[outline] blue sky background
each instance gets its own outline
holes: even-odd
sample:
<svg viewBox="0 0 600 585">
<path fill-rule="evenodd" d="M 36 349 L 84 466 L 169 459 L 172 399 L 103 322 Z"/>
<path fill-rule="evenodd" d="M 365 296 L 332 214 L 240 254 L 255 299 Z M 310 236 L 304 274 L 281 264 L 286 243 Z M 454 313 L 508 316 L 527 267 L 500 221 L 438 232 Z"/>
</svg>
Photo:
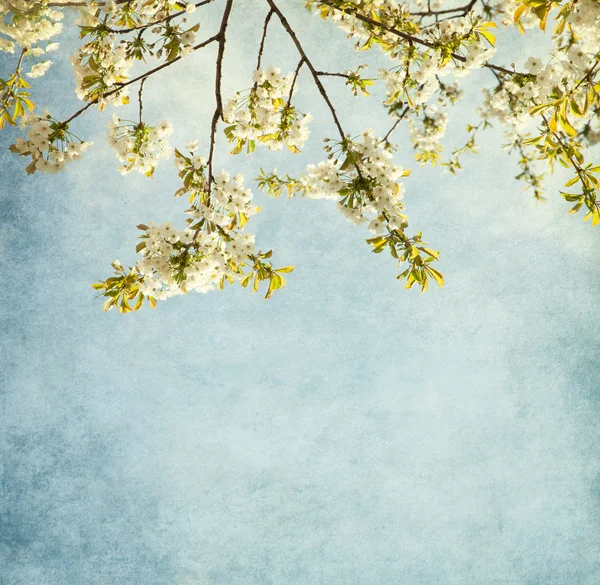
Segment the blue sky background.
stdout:
<svg viewBox="0 0 600 585">
<path fill-rule="evenodd" d="M 566 175 L 549 180 L 548 205 L 537 205 L 515 180 L 516 162 L 500 149 L 503 139 L 495 129 L 482 136 L 480 154 L 467 160 L 464 173 L 453 179 L 438 169 L 418 170 L 405 134 L 400 131 L 398 161 L 414 170 L 407 184 L 406 204 L 412 224 L 441 253 L 447 286 L 422 296 L 397 284 L 392 258 L 370 254 L 363 231 L 345 222 L 331 202 L 257 198 L 265 208 L 249 225 L 262 249 L 273 248 L 279 265 L 296 264 L 285 290 L 268 301 L 239 287 L 204 295 L 190 294 L 133 315 L 103 314 L 90 283 L 109 275 L 112 259 L 133 264 L 138 222 L 182 219 L 185 202 L 171 198 L 178 181 L 172 162 L 160 164 L 154 179 L 118 175 L 115 155 L 104 142 L 109 115 L 91 110 L 72 127 L 95 146 L 63 175 L 24 175 L 25 162 L 6 151 L 15 133 L 2 133 L 1 323 L 0 520 L 0 581 L 1 585 L 595 585 L 600 578 L 599 343 L 597 252 L 600 231 L 570 215 L 557 192 Z M 146 82 L 146 120 L 168 119 L 175 125 L 174 145 L 198 138 L 206 148 L 213 93 L 213 49 L 173 66 Z M 334 135 L 329 115 L 304 70 L 300 77 L 299 107 L 314 114 L 311 144 L 297 157 L 265 152 L 229 159 L 222 139 L 217 164 L 252 179 L 261 167 L 296 172 L 322 159 L 320 138 Z M 319 68 L 337 71 L 379 57 L 354 54 L 344 36 L 307 14 L 295 0 L 280 1 Z M 266 11 L 263 2 L 237 1 L 226 56 L 225 96 L 248 85 L 255 60 L 256 31 Z M 75 34 L 65 35 L 52 74 L 36 83 L 40 102 L 61 119 L 78 108 L 67 58 L 76 46 Z M 347 130 L 356 134 L 368 126 L 383 134 L 389 123 L 375 99 L 355 98 L 335 79 L 327 81 Z M 475 87 L 452 115 L 448 147 L 459 144 L 488 75 L 484 71 L 464 83 Z M 274 21 L 265 61 L 292 71 L 297 61 L 292 46 Z M 510 39 L 495 61 L 522 63 L 522 47 L 540 46 L 538 35 Z M 206 9 L 199 38 L 211 36 L 218 18 L 218 6 Z"/>
</svg>

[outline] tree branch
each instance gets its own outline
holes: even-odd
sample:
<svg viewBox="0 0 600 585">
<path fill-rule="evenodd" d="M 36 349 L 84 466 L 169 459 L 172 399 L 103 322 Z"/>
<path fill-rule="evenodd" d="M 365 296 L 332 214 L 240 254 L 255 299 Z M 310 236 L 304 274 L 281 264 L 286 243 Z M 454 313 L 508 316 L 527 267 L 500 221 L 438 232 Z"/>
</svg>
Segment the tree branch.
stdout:
<svg viewBox="0 0 600 585">
<path fill-rule="evenodd" d="M 319 77 L 319 74 L 308 57 L 291 26 L 283 14 L 279 9 L 273 0 L 266 0 L 270 7 L 277 15 L 282 25 L 294 43 L 303 61 L 305 62 L 311 73 L 316 86 L 327 105 L 332 115 L 335 124 L 342 140 L 346 138 L 335 109 L 329 98 L 323 85 Z"/>
<path fill-rule="evenodd" d="M 348 7 L 341 9 L 331 2 L 327 0 L 317 0 L 319 3 L 339 11 L 349 13 L 362 22 L 369 24 L 399 37 L 410 43 L 412 43 L 427 47 L 431 49 L 436 49 L 436 45 L 431 42 L 409 34 L 399 30 L 393 27 L 389 27 L 369 17 L 362 15 L 356 9 Z M 515 75 L 517 71 L 511 71 L 503 67 L 489 63 L 486 63 L 482 66 L 495 71 L 510 75 Z M 452 58 L 464 63 L 466 58 L 456 53 L 451 53 Z"/>
<path fill-rule="evenodd" d="M 341 77 L 347 79 L 349 79 L 349 75 L 348 75 L 344 73 L 332 72 L 316 71 L 317 75 L 322 76 Z"/>
<path fill-rule="evenodd" d="M 479 0 L 471 0 L 469 3 L 461 7 L 451 8 L 450 9 L 434 10 L 429 9 L 426 11 L 416 12 L 412 12 L 411 15 L 416 16 L 436 16 L 442 14 L 448 14 L 456 12 L 462 13 L 464 16 L 468 13 Z"/>
</svg>

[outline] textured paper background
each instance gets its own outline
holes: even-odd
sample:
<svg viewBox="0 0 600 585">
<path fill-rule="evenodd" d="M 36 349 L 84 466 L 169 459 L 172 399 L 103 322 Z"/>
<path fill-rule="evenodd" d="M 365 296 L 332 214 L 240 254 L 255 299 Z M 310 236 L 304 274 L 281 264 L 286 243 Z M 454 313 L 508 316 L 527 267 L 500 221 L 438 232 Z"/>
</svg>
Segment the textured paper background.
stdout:
<svg viewBox="0 0 600 585">
<path fill-rule="evenodd" d="M 346 223 L 330 202 L 258 199 L 265 209 L 249 226 L 262 248 L 274 247 L 277 263 L 297 265 L 286 289 L 268 302 L 242 288 L 177 298 L 135 315 L 104 314 L 89 284 L 108 275 L 111 260 L 133 263 L 137 222 L 182 219 L 185 202 L 171 199 L 178 181 L 172 163 L 162 163 L 153 179 L 117 175 L 115 154 L 104 144 L 108 116 L 91 109 L 73 128 L 96 143 L 86 157 L 60 176 L 24 175 L 24 162 L 5 150 L 14 134 L 2 133 L 1 272 L 0 569 L 1 585 L 596 585 L 600 579 L 599 371 L 597 254 L 600 231 L 569 215 L 558 193 L 564 174 L 549 182 L 549 205 L 538 206 L 514 179 L 516 162 L 498 149 L 504 140 L 496 130 L 484 135 L 479 157 L 468 159 L 465 172 L 453 180 L 439 170 L 419 171 L 404 133 L 398 160 L 415 170 L 407 183 L 406 203 L 411 222 L 442 255 L 447 287 L 421 296 L 395 282 L 393 261 L 369 252 L 364 232 Z M 213 102 L 212 48 L 147 81 L 145 114 L 151 122 L 167 117 L 175 126 L 174 144 L 206 138 Z M 252 178 L 260 166 L 294 172 L 321 159 L 320 138 L 334 134 L 328 114 L 304 71 L 297 104 L 315 115 L 311 145 L 299 156 L 265 153 L 229 160 L 222 140 L 218 163 Z M 226 56 L 225 95 L 247 86 L 265 7 L 259 0 L 237 1 Z M 297 1 L 280 0 L 320 68 L 336 71 L 365 61 L 338 32 L 305 13 Z M 78 108 L 67 58 L 78 42 L 68 33 L 51 75 L 36 84 L 58 119 Z M 336 79 L 328 81 L 345 125 L 355 134 L 369 126 L 382 134 L 389 124 L 375 100 L 353 97 Z M 274 21 L 265 62 L 295 68 L 294 50 Z M 455 113 L 446 144 L 459 145 L 479 96 L 475 86 Z M 199 38 L 212 35 L 219 6 L 208 9 Z M 498 63 L 522 59 L 516 41 L 498 53 Z M 485 71 L 465 84 L 489 82 Z"/>
</svg>

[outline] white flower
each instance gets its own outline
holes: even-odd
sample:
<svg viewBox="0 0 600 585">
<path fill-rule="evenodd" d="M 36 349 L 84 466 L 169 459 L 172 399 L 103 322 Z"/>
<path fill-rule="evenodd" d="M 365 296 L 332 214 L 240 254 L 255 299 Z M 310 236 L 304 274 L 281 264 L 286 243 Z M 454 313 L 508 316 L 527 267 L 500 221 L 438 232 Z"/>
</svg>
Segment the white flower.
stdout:
<svg viewBox="0 0 600 585">
<path fill-rule="evenodd" d="M 152 175 L 159 159 L 165 159 L 170 156 L 171 150 L 166 139 L 171 132 L 171 126 L 165 120 L 155 127 L 151 127 L 145 124 L 140 124 L 133 126 L 126 124 L 122 124 L 118 117 L 114 115 L 108 126 L 108 142 L 116 151 L 116 155 L 120 162 L 125 163 L 118 167 L 119 172 L 124 175 L 134 170 L 142 174 Z"/>
<path fill-rule="evenodd" d="M 205 157 L 199 156 L 195 156 L 191 159 L 192 161 L 192 166 L 197 170 L 202 169 L 200 168 L 206 167 L 207 161 Z"/>
<path fill-rule="evenodd" d="M 527 71 L 533 74 L 537 74 L 543 68 L 543 64 L 541 60 L 535 57 L 529 57 L 525 63 L 525 67 Z"/>
<path fill-rule="evenodd" d="M 44 61 L 33 65 L 31 71 L 26 74 L 29 78 L 37 78 L 43 76 L 48 70 L 52 64 L 52 61 L 48 60 L 49 61 Z"/>
</svg>

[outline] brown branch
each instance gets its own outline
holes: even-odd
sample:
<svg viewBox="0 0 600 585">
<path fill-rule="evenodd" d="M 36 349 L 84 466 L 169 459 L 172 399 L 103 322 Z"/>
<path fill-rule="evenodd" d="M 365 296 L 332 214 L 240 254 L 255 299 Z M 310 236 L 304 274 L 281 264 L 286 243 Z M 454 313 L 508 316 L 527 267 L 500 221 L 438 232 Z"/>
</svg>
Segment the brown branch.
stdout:
<svg viewBox="0 0 600 585">
<path fill-rule="evenodd" d="M 140 126 L 142 125 L 143 121 L 143 89 L 146 78 L 143 78 L 141 81 L 138 93 L 139 113 L 139 122 Z"/>
<path fill-rule="evenodd" d="M 288 99 L 288 104 L 287 102 L 288 107 L 290 106 L 297 79 L 299 74 L 300 70 L 304 63 L 304 58 L 301 58 L 299 61 L 296 69 L 294 75 L 290 89 Z"/>
<path fill-rule="evenodd" d="M 256 70 L 260 69 L 263 54 L 264 50 L 267 33 L 268 26 L 271 19 L 274 13 L 273 9 L 270 9 L 265 19 L 263 27 L 262 35 L 259 48 L 257 62 Z"/>
<path fill-rule="evenodd" d="M 20 73 L 21 68 L 24 57 L 28 50 L 29 49 L 23 48 L 19 57 L 19 58 L 15 72 L 18 74 Z"/>
<path fill-rule="evenodd" d="M 408 112 L 410 108 L 411 107 L 407 106 L 405 108 L 395 121 L 393 125 L 381 141 L 382 142 L 387 143 L 389 138 L 391 135 L 396 129 Z"/>
<path fill-rule="evenodd" d="M 317 75 L 321 76 L 342 77 L 342 78 L 349 79 L 350 76 L 344 73 L 331 72 L 317 71 Z"/>
<path fill-rule="evenodd" d="M 164 18 L 141 25 L 133 27 L 122 29 L 114 29 L 107 27 L 103 27 L 103 29 L 110 33 L 117 34 L 123 34 L 140 30 L 144 30 L 159 24 L 167 23 L 171 20 L 187 13 L 185 9 L 172 14 Z M 203 0 L 193 5 L 197 8 L 210 3 L 215 0 Z"/>
<path fill-rule="evenodd" d="M 46 5 L 49 7 L 59 8 L 82 7 L 88 6 L 90 2 L 82 1 L 75 1 L 73 2 L 64 3 L 58 2 L 50 2 Z M 130 0 L 116 0 L 116 4 L 121 4 L 125 3 Z M 100 1 L 99 6 L 103 6 L 106 4 Z"/>
<path fill-rule="evenodd" d="M 456 12 L 463 13 L 463 16 L 467 14 L 479 0 L 471 0 L 469 3 L 461 7 L 451 8 L 452 9 L 434 10 L 429 9 L 426 11 L 416 12 L 412 12 L 411 15 L 416 16 L 436 16 L 442 14 L 448 14 Z"/>
</svg>

